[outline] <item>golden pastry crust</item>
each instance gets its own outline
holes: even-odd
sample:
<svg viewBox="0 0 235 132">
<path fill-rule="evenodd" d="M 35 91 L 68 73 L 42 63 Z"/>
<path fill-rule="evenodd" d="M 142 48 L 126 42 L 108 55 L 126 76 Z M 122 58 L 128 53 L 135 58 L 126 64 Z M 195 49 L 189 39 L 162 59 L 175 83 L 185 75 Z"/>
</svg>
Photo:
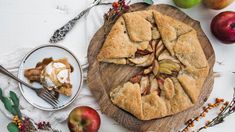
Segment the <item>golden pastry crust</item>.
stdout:
<svg viewBox="0 0 235 132">
<path fill-rule="evenodd" d="M 178 80 L 174 80 L 175 90 L 175 94 L 172 99 L 169 100 L 167 99 L 163 96 L 159 96 L 154 92 L 146 96 L 143 96 L 142 99 L 142 103 L 144 118 L 140 120 L 148 120 L 156 118 L 159 118 L 175 114 L 184 110 L 185 110 L 193 105 L 191 101 L 185 93 L 181 86 L 177 81 Z"/>
<path fill-rule="evenodd" d="M 152 39 L 151 28 L 151 24 L 145 19 L 138 14 L 142 14 L 142 12 L 140 13 L 127 13 L 123 15 L 123 17 L 125 21 L 128 33 L 129 36 L 131 40 L 137 42 L 146 41 L 150 41 Z"/>
<path fill-rule="evenodd" d="M 127 64 L 127 60 L 123 58 L 119 58 L 121 59 L 104 59 L 103 62 L 111 63 L 120 64 Z"/>
<path fill-rule="evenodd" d="M 135 43 L 137 48 L 137 49 L 142 50 L 144 50 L 148 48 L 149 42 L 150 41 L 141 41 L 143 42 Z"/>
<path fill-rule="evenodd" d="M 120 17 L 113 26 L 104 43 L 97 57 L 98 61 L 99 61 L 118 64 L 125 64 L 123 59 L 136 57 L 135 56 L 135 52 L 136 54 L 137 49 L 142 50 L 148 49 L 147 48 L 148 44 L 152 37 L 151 25 L 149 21 L 154 21 L 152 12 L 151 10 L 149 11 L 141 11 L 132 13 L 128 13 Z M 159 33 L 156 28 L 155 30 L 154 28 L 154 36 L 155 38 L 159 38 Z M 123 60 L 118 60 L 116 59 L 121 59 Z"/>
<path fill-rule="evenodd" d="M 137 117 L 142 118 L 143 118 L 143 115 L 141 101 L 140 87 L 139 84 L 133 84 L 129 82 L 128 82 L 124 84 L 122 88 L 122 86 L 118 86 L 118 87 L 111 91 L 110 96 L 113 103 L 117 105 L 121 108 L 131 113 Z"/>
<path fill-rule="evenodd" d="M 110 33 L 108 35 L 105 42 L 104 43 L 102 48 L 99 53 L 97 57 L 98 61 L 102 61 L 106 59 L 112 59 L 125 58 L 132 57 L 134 56 L 136 51 L 137 51 L 137 47 L 135 45 L 130 39 L 128 36 L 126 28 L 125 23 L 123 17 L 120 17 L 117 21 L 113 26 Z"/>
<path fill-rule="evenodd" d="M 174 51 L 174 52 L 177 57 L 184 65 L 197 68 L 198 69 L 208 67 L 208 63 L 205 56 L 200 44 L 195 30 L 193 30 L 189 32 L 178 37 L 178 39 L 176 42 L 175 46 L 173 47 Z"/>
<path fill-rule="evenodd" d="M 196 103 L 201 92 L 202 87 L 209 71 L 209 65 L 199 42 L 196 31 L 191 26 L 153 10 L 146 11 L 139 11 L 125 14 L 117 20 L 109 34 L 97 58 L 100 61 L 118 64 L 129 64 L 130 61 L 135 66 L 148 67 L 146 71 L 149 70 L 144 76 L 145 82 L 140 77 L 136 77 L 130 82 L 128 82 L 113 89 L 110 93 L 111 101 L 119 107 L 129 112 L 141 120 L 149 120 L 163 117 L 175 114 L 191 107 Z M 151 44 L 153 40 L 160 43 L 154 45 Z M 136 53 L 144 55 L 136 57 Z M 154 81 L 154 87 L 148 86 L 153 84 Z M 151 46 L 150 50 L 148 50 L 150 44 Z M 123 32 L 127 30 L 127 34 Z M 151 77 L 151 80 L 146 79 Z M 155 88 L 156 85 L 159 88 Z M 159 40 L 160 37 L 162 41 Z"/>
<path fill-rule="evenodd" d="M 153 92 L 148 95 L 144 96 L 141 96 L 140 92 L 140 88 L 139 84 L 133 84 L 129 82 L 125 83 L 123 86 L 119 86 L 111 91 L 110 96 L 113 103 L 123 109 L 131 113 L 139 119 L 142 120 L 150 120 L 156 118 L 164 117 L 170 115 L 180 112 L 192 106 L 193 106 L 193 104 L 188 96 L 184 91 L 177 79 L 172 79 L 172 80 L 174 84 L 174 90 L 175 92 L 171 99 L 167 99 L 164 95 L 158 95 L 157 92 Z"/>
<path fill-rule="evenodd" d="M 177 20 L 165 15 L 163 15 L 160 13 L 156 11 L 153 12 L 155 20 L 155 21 L 160 32 L 162 39 L 163 42 L 166 47 L 170 52 L 173 56 L 174 54 L 173 48 L 178 37 L 179 36 L 188 32 L 192 30 L 193 30 L 193 28 L 189 26 L 182 22 L 178 21 Z"/>
</svg>

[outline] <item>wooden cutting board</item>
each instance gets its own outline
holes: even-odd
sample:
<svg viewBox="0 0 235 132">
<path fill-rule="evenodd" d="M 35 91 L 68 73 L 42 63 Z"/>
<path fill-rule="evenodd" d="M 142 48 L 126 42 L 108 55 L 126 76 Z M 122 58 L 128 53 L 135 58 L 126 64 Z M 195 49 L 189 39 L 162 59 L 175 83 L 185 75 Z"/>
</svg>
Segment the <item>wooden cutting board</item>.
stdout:
<svg viewBox="0 0 235 132">
<path fill-rule="evenodd" d="M 123 126 L 133 131 L 151 131 L 166 132 L 179 130 L 186 120 L 193 117 L 199 112 L 200 108 L 204 103 L 207 99 L 211 92 L 214 81 L 212 68 L 215 62 L 215 55 L 212 47 L 210 42 L 205 34 L 201 28 L 199 21 L 194 20 L 181 11 L 175 7 L 168 5 L 162 4 L 149 6 L 143 3 L 139 3 L 131 5 L 131 10 L 135 11 L 153 9 L 158 11 L 164 14 L 172 17 L 190 25 L 197 30 L 199 40 L 203 49 L 210 66 L 211 70 L 209 75 L 202 89 L 202 91 L 198 101 L 195 106 L 185 111 L 179 113 L 175 115 L 166 117 L 164 118 L 147 121 L 141 121 L 136 118 L 127 112 L 123 110 L 112 104 L 111 100 L 109 98 L 109 94 L 111 89 L 125 82 L 132 76 L 136 73 L 140 71 L 140 69 L 135 67 L 119 65 L 104 63 L 100 63 L 95 59 L 105 39 L 105 34 L 103 26 L 98 30 L 92 39 L 89 46 L 88 53 L 88 60 L 89 64 L 88 77 L 87 83 L 92 93 L 97 100 L 103 113 L 109 116 L 118 122 Z"/>
</svg>

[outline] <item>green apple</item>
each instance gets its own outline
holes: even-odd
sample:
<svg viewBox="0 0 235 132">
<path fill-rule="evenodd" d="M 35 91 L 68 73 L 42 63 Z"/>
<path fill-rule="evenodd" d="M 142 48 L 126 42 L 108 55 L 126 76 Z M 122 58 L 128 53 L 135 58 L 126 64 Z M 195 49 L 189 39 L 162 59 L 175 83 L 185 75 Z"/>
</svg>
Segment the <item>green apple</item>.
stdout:
<svg viewBox="0 0 235 132">
<path fill-rule="evenodd" d="M 202 1 L 200 0 L 173 0 L 176 5 L 182 8 L 190 8 L 200 3 Z"/>
</svg>

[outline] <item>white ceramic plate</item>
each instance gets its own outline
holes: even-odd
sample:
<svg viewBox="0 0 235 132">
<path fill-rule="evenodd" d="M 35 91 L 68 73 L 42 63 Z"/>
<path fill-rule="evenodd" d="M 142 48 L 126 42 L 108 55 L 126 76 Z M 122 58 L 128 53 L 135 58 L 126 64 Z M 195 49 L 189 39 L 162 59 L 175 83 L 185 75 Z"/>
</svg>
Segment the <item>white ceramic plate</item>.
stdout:
<svg viewBox="0 0 235 132">
<path fill-rule="evenodd" d="M 59 103 L 58 107 L 54 108 L 49 104 L 39 97 L 38 97 L 34 91 L 27 87 L 21 84 L 19 84 L 19 85 L 21 92 L 26 100 L 31 104 L 36 107 L 43 110 L 49 110 L 49 111 L 62 109 L 70 104 L 74 101 L 78 94 L 82 85 L 83 79 L 83 75 L 81 66 L 78 60 L 69 50 L 63 47 L 56 45 L 45 45 L 38 47 L 29 52 L 23 59 L 20 65 L 18 73 L 18 77 L 24 81 L 29 83 L 28 79 L 24 77 L 24 70 L 30 68 L 34 68 L 38 62 L 42 61 L 44 58 L 48 58 L 51 57 L 54 59 L 67 58 L 69 63 L 73 66 L 74 70 L 71 74 L 72 94 L 72 96 L 68 97 L 61 94 L 59 96 Z M 31 85 L 38 88 L 43 87 L 38 83 L 32 83 Z"/>
</svg>

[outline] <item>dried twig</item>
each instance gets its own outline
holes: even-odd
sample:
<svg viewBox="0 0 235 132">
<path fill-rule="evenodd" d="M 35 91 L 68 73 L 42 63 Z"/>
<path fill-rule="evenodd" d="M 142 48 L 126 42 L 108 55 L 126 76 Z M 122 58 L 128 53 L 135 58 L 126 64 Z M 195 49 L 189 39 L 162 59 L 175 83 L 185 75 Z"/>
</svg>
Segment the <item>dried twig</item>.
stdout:
<svg viewBox="0 0 235 132">
<path fill-rule="evenodd" d="M 190 119 L 184 124 L 186 125 L 184 129 L 178 132 L 185 132 L 189 131 L 189 128 L 194 127 L 194 122 L 198 121 L 202 118 L 204 118 L 209 111 L 210 110 L 217 107 L 223 102 L 224 102 L 224 99 L 221 99 L 217 98 L 216 97 L 215 102 L 214 104 L 208 103 L 208 105 L 204 107 L 203 106 L 203 111 L 196 117 L 192 119 Z"/>
<path fill-rule="evenodd" d="M 233 98 L 229 103 L 228 101 L 224 102 L 224 99 L 222 99 L 216 98 L 215 103 L 213 104 L 209 103 L 206 107 L 203 107 L 203 110 L 201 114 L 200 112 L 200 115 L 192 119 L 188 120 L 185 124 L 186 125 L 185 128 L 177 132 L 188 132 L 190 127 L 194 127 L 194 123 L 195 121 L 199 121 L 201 117 L 202 118 L 205 117 L 208 112 L 213 108 L 220 106 L 221 103 L 223 103 L 222 107 L 220 108 L 220 112 L 215 118 L 210 121 L 207 121 L 204 126 L 201 127 L 197 130 L 198 132 L 209 127 L 212 127 L 223 122 L 225 118 L 235 112 L 235 87 L 234 90 Z"/>
<path fill-rule="evenodd" d="M 234 90 L 233 98 L 230 102 L 230 103 L 225 104 L 225 107 L 224 108 L 222 107 L 221 111 L 218 115 L 218 116 L 213 119 L 212 120 L 207 122 L 204 127 L 199 128 L 198 132 L 209 127 L 212 127 L 221 123 L 225 121 L 223 120 L 228 116 L 235 112 L 235 87 Z"/>
</svg>

